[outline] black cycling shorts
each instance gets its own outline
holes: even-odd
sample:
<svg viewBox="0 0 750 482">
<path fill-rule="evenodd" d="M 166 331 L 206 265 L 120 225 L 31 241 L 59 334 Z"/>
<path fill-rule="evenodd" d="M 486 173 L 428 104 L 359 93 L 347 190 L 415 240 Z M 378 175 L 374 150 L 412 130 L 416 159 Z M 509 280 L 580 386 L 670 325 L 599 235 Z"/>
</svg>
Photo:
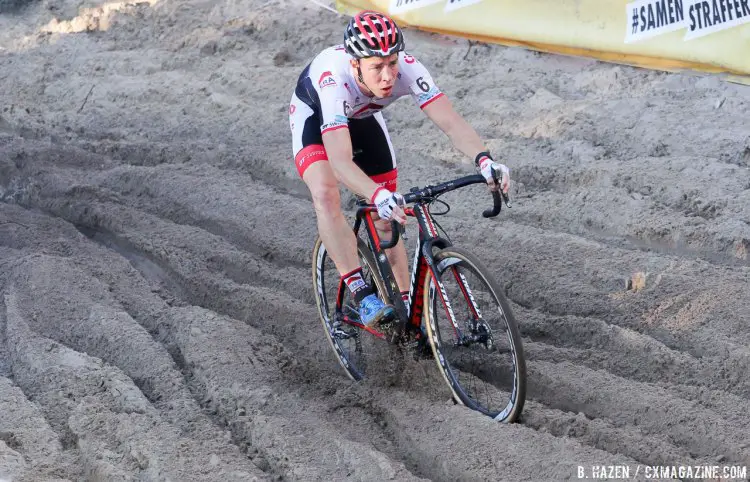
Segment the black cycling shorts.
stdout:
<svg viewBox="0 0 750 482">
<path fill-rule="evenodd" d="M 348 119 L 348 127 L 353 149 L 353 160 L 357 166 L 375 182 L 393 192 L 397 191 L 397 168 L 394 150 L 382 114 L 378 112 L 363 119 Z M 296 167 L 301 177 L 309 166 L 318 161 L 327 161 L 328 157 L 323 144 L 321 130 L 321 119 L 317 110 L 294 95 L 289 109 L 290 123 L 293 139 L 293 147 Z"/>
</svg>

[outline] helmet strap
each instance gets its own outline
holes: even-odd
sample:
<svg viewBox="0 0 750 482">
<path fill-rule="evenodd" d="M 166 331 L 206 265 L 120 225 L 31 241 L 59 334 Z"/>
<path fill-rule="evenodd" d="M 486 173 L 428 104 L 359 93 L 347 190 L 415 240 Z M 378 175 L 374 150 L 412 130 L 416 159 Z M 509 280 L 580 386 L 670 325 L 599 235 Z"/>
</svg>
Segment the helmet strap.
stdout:
<svg viewBox="0 0 750 482">
<path fill-rule="evenodd" d="M 375 95 L 373 90 L 369 88 L 365 82 L 362 75 L 360 63 L 361 59 L 357 59 L 357 63 L 358 81 L 367 88 L 373 96 Z"/>
</svg>

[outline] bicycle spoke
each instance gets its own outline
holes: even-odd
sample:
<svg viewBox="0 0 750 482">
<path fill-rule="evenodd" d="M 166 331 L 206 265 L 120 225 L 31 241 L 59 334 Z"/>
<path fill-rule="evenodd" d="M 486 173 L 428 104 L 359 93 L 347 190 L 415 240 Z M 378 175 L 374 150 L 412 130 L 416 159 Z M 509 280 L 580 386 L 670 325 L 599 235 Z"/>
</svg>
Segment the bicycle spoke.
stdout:
<svg viewBox="0 0 750 482">
<path fill-rule="evenodd" d="M 519 367 L 516 361 L 521 355 L 515 347 L 520 347 L 520 341 L 514 342 L 510 329 L 511 321 L 498 300 L 497 289 L 491 286 L 473 265 L 461 257 L 445 257 L 440 259 L 438 266 L 440 283 L 443 289 L 431 282 L 430 291 L 433 300 L 429 316 L 433 321 L 439 341 L 437 348 L 442 358 L 439 362 L 443 368 L 449 383 L 463 401 L 470 406 L 493 416 L 497 413 L 504 414 L 506 409 L 513 406 L 517 397 L 519 371 L 525 371 L 525 367 Z"/>
<path fill-rule="evenodd" d="M 359 314 L 349 289 L 342 285 L 340 275 L 332 260 L 325 252 L 321 253 L 322 245 L 317 248 L 315 258 L 316 268 L 314 274 L 321 318 L 326 329 L 328 337 L 334 351 L 342 366 L 352 379 L 359 380 L 365 376 L 370 368 L 380 367 L 376 360 L 388 357 L 384 350 L 388 345 L 379 340 L 387 336 L 379 330 L 364 326 L 360 321 Z M 364 278 L 378 292 L 371 255 L 364 244 L 360 243 L 358 249 Z M 341 303 L 336 303 L 339 296 L 343 297 Z"/>
</svg>

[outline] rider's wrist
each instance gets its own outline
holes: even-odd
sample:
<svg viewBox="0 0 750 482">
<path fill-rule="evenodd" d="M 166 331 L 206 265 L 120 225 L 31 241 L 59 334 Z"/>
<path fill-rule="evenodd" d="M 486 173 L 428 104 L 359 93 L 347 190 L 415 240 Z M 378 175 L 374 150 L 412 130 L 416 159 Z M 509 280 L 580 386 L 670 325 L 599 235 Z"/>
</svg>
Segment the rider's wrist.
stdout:
<svg viewBox="0 0 750 482">
<path fill-rule="evenodd" d="M 492 161 L 492 158 L 489 151 L 485 151 L 478 153 L 475 158 L 475 166 L 479 168 L 484 160 L 488 160 Z"/>
</svg>

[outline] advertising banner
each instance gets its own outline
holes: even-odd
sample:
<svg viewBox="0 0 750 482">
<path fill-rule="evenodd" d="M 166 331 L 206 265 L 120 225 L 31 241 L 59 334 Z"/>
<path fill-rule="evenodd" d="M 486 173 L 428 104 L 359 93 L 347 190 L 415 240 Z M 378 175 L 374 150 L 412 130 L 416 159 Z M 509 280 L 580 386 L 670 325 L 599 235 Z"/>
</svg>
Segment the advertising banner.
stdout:
<svg viewBox="0 0 750 482">
<path fill-rule="evenodd" d="M 673 71 L 682 69 L 728 73 L 730 80 L 746 83 L 750 80 L 750 0 L 440 0 L 337 0 L 337 9 L 349 15 L 363 9 L 373 9 L 390 14 L 397 22 L 424 30 L 508 45 L 521 46 L 541 51 L 598 58 L 607 61 Z"/>
</svg>

